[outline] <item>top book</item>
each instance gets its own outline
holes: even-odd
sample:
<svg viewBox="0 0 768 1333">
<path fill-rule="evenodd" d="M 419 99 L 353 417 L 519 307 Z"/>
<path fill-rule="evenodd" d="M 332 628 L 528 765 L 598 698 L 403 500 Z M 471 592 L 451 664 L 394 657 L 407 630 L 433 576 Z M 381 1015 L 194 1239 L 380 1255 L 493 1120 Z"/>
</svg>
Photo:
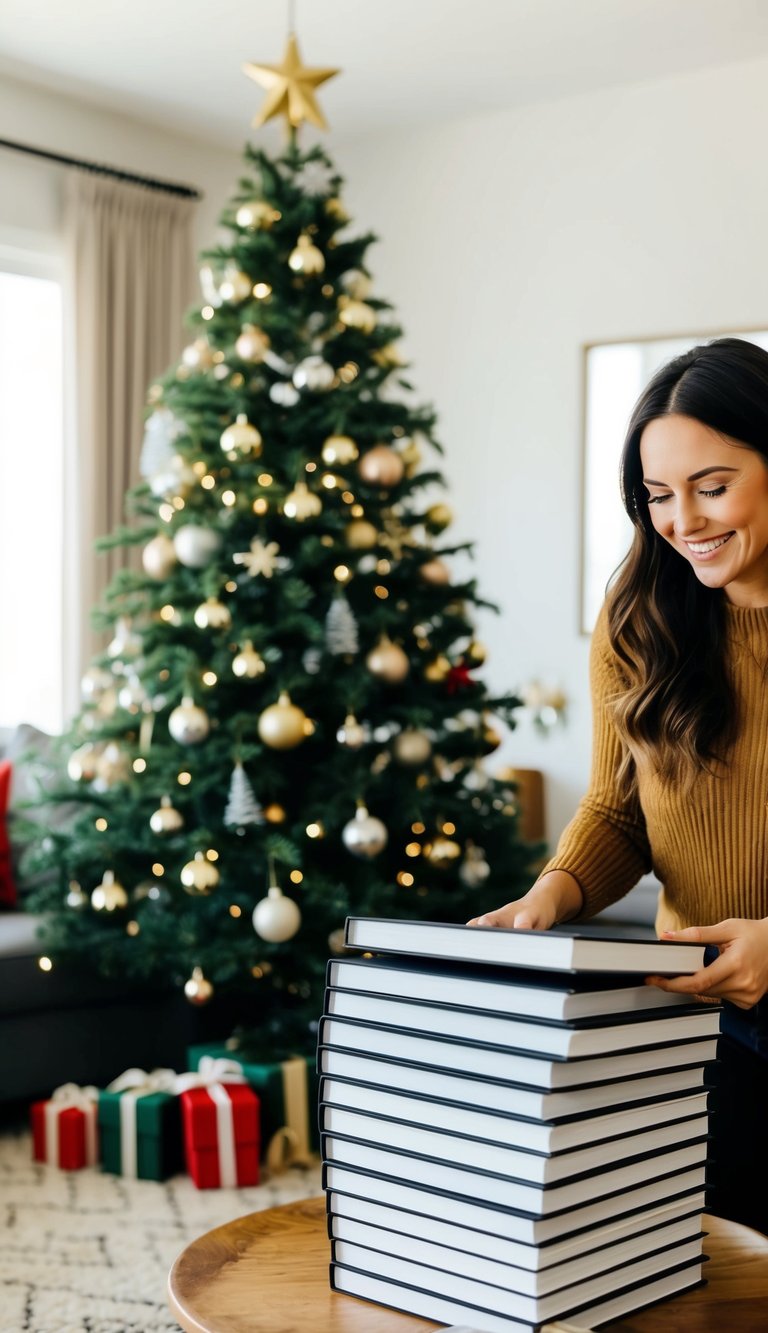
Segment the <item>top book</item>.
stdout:
<svg viewBox="0 0 768 1333">
<path fill-rule="evenodd" d="M 704 965 L 704 945 L 635 939 L 585 933 L 561 928 L 551 931 L 514 930 L 495 927 L 474 927 L 458 924 L 360 917 L 347 917 L 344 942 L 348 948 L 380 953 L 389 953 L 484 963 L 491 965 L 573 972 L 586 971 L 672 976 L 695 973 Z"/>
</svg>

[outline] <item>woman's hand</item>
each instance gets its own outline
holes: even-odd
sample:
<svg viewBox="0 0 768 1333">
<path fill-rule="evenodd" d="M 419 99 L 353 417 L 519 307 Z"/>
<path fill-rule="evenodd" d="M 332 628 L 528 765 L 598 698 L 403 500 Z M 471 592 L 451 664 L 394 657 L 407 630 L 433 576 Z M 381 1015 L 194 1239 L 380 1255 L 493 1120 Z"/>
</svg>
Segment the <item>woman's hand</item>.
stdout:
<svg viewBox="0 0 768 1333">
<path fill-rule="evenodd" d="M 673 978 L 647 977 L 646 982 L 666 991 L 704 999 L 724 999 L 743 1009 L 752 1008 L 768 991 L 768 918 L 759 920 L 729 919 L 712 926 L 662 932 L 662 939 L 716 945 L 719 949 L 719 958 L 693 975 Z"/>
<path fill-rule="evenodd" d="M 580 911 L 583 901 L 580 887 L 574 877 L 564 871 L 554 870 L 542 876 L 523 897 L 500 908 L 471 919 L 467 924 L 471 926 L 492 926 L 513 929 L 547 930 L 556 923 L 569 919 Z"/>
</svg>

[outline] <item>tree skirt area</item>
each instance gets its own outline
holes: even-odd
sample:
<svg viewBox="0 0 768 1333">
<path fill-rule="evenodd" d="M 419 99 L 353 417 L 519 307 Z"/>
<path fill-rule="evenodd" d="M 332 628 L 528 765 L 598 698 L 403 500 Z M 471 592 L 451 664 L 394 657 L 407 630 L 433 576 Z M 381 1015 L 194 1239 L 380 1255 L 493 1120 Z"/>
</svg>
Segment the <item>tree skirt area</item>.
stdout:
<svg viewBox="0 0 768 1333">
<path fill-rule="evenodd" d="M 167 1308 L 165 1291 L 169 1268 L 186 1245 L 206 1231 L 248 1213 L 321 1194 L 320 1167 L 293 1168 L 255 1188 L 198 1191 L 189 1178 L 181 1175 L 163 1183 L 127 1180 L 90 1169 L 70 1173 L 32 1162 L 30 1135 L 25 1131 L 0 1135 L 0 1329 L 5 1333 L 164 1333 L 179 1329 Z"/>
</svg>

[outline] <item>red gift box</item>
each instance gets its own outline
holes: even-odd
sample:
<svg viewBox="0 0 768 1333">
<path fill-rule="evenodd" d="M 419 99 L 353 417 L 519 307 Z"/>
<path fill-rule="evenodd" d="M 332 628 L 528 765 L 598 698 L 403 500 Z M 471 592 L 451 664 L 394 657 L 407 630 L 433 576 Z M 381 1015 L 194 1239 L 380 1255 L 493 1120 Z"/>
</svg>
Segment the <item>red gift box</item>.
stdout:
<svg viewBox="0 0 768 1333">
<path fill-rule="evenodd" d="M 75 1170 L 96 1164 L 98 1155 L 97 1130 L 97 1101 L 98 1093 L 96 1089 L 82 1089 L 73 1084 L 58 1088 L 50 1099 L 34 1103 L 31 1108 L 33 1144 L 33 1159 L 67 1170 Z"/>
<path fill-rule="evenodd" d="M 186 1168 L 197 1188 L 212 1188 L 257 1185 L 259 1180 L 260 1134 L 259 1098 L 245 1083 L 225 1083 L 217 1082 L 183 1091 L 180 1096 L 183 1125 Z"/>
</svg>

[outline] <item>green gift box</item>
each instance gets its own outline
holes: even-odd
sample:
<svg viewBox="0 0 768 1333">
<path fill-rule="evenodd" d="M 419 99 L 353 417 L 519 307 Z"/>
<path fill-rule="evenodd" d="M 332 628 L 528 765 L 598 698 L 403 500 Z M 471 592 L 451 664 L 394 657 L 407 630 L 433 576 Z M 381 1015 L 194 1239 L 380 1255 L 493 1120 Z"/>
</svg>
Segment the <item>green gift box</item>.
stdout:
<svg viewBox="0 0 768 1333">
<path fill-rule="evenodd" d="M 104 1171 L 132 1178 L 162 1181 L 184 1170 L 184 1162 L 180 1103 L 176 1093 L 152 1086 L 153 1075 L 145 1075 L 146 1083 L 135 1077 L 145 1071 L 129 1071 L 99 1094 L 98 1117 L 102 1164 Z"/>
<path fill-rule="evenodd" d="M 247 1082 L 258 1095 L 260 1104 L 262 1152 L 268 1167 L 274 1171 L 293 1162 L 304 1160 L 319 1149 L 318 1106 L 319 1081 L 314 1057 L 292 1056 L 281 1061 L 256 1058 L 244 1049 L 231 1049 L 231 1044 L 221 1043 L 196 1045 L 188 1049 L 188 1063 L 190 1070 L 198 1071 L 201 1057 L 224 1058 L 239 1065 Z"/>
</svg>

